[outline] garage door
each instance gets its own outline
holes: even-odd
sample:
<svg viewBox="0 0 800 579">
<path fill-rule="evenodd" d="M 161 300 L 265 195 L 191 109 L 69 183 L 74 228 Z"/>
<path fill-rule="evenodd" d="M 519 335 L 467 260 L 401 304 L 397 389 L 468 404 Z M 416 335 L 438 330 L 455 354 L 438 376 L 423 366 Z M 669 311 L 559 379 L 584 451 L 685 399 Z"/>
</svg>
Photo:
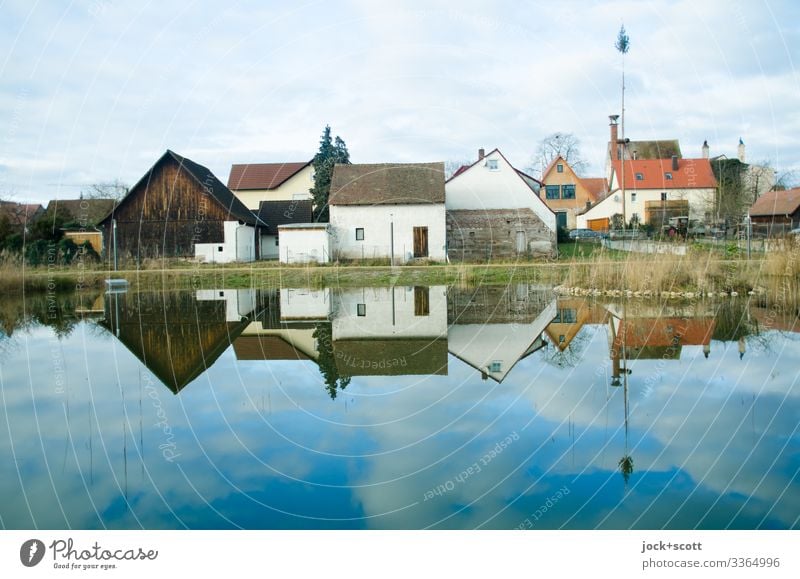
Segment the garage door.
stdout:
<svg viewBox="0 0 800 579">
<path fill-rule="evenodd" d="M 609 227 L 609 218 L 603 218 L 601 219 L 595 219 L 587 220 L 587 225 L 589 229 L 596 231 L 608 231 Z"/>
</svg>

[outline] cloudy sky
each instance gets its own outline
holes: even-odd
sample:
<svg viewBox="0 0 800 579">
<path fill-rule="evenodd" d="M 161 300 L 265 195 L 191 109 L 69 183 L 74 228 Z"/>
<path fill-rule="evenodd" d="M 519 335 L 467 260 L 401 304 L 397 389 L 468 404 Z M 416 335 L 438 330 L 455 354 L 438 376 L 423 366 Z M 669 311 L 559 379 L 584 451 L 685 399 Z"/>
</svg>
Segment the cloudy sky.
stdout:
<svg viewBox="0 0 800 579">
<path fill-rule="evenodd" d="M 116 179 L 133 185 L 167 147 L 209 167 L 225 182 L 231 163 L 295 161 L 313 157 L 322 128 L 327 124 L 347 141 L 353 162 L 471 160 L 479 147 L 499 147 L 514 164 L 526 168 L 541 138 L 558 131 L 577 135 L 591 174 L 601 174 L 609 114 L 619 113 L 621 57 L 612 45 L 623 21 L 632 41 L 627 59 L 626 134 L 632 139 L 679 138 L 685 157 L 698 156 L 706 138 L 713 154 L 735 155 L 739 137 L 746 141 L 748 161 L 769 161 L 781 172 L 800 169 L 800 79 L 794 65 L 800 61 L 800 9 L 794 1 L 684 1 L 550 2 L 406 1 L 387 8 L 365 0 L 326 2 L 121 2 L 106 0 L 76 0 L 72 2 L 0 1 L 0 196 L 33 201 L 74 197 L 89 184 Z"/>
</svg>

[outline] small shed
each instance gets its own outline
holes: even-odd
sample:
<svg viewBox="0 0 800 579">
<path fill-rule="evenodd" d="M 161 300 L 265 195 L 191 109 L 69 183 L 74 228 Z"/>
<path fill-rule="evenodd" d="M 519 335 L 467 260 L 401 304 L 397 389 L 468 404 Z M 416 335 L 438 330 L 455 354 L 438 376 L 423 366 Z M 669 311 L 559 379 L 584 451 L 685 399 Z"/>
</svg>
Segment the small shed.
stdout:
<svg viewBox="0 0 800 579">
<path fill-rule="evenodd" d="M 330 263 L 330 238 L 329 223 L 295 223 L 278 225 L 279 251 L 279 259 L 281 263 L 293 264 L 302 263 Z"/>
<path fill-rule="evenodd" d="M 763 194 L 752 206 L 748 212 L 754 225 L 767 232 L 775 235 L 779 235 L 800 226 L 800 187 L 783 191 L 769 191 Z"/>
</svg>

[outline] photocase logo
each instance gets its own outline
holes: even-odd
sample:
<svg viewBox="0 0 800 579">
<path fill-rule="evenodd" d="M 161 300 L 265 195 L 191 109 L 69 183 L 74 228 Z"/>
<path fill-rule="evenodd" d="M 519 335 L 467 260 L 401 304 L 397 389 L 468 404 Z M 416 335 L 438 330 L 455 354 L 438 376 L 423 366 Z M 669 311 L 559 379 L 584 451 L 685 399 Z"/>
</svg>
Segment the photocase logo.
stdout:
<svg viewBox="0 0 800 579">
<path fill-rule="evenodd" d="M 45 546 L 43 542 L 37 539 L 30 539 L 23 543 L 20 550 L 20 559 L 23 565 L 27 567 L 33 567 L 41 562 L 45 554 Z"/>
</svg>

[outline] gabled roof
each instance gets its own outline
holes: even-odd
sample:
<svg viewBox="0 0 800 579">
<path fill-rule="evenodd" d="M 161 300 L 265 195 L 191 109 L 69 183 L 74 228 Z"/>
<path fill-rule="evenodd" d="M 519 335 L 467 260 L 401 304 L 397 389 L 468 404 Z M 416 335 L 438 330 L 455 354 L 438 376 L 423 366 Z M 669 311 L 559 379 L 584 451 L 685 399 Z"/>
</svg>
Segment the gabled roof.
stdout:
<svg viewBox="0 0 800 579">
<path fill-rule="evenodd" d="M 717 184 L 709 159 L 702 158 L 696 159 L 679 159 L 677 171 L 672 168 L 672 159 L 647 159 L 625 160 L 625 190 L 654 189 L 666 190 L 675 189 L 715 188 Z M 620 180 L 622 162 L 616 160 L 612 162 L 613 170 L 617 177 L 617 184 Z M 641 179 L 636 178 L 637 174 L 642 175 Z"/>
<path fill-rule="evenodd" d="M 277 235 L 278 231 L 278 226 L 282 225 L 302 223 L 305 224 L 313 221 L 312 205 L 312 200 L 281 200 L 279 201 L 261 201 L 259 205 L 258 216 L 261 221 L 268 224 L 263 233 L 269 235 Z"/>
<path fill-rule="evenodd" d="M 753 205 L 750 209 L 749 214 L 753 216 L 790 215 L 800 208 L 800 188 L 781 191 L 769 191 L 764 193 Z"/>
<path fill-rule="evenodd" d="M 608 192 L 608 184 L 606 179 L 602 177 L 598 178 L 580 178 L 581 182 L 593 201 L 596 201 L 605 197 Z"/>
<path fill-rule="evenodd" d="M 446 180 L 446 183 L 451 181 L 477 164 L 493 154 L 496 153 L 514 170 L 532 191 L 537 192 L 532 183 L 533 181 L 540 186 L 542 186 L 542 182 L 535 178 L 514 167 L 507 159 L 498 148 L 495 148 L 482 158 L 478 159 L 469 165 L 465 165 L 459 168 L 450 178 Z"/>
<path fill-rule="evenodd" d="M 207 168 L 168 149 L 129 191 L 127 195 L 118 203 L 117 208 L 123 205 L 138 190 L 140 186 L 147 183 L 155 169 L 167 160 L 174 160 L 182 170 L 186 171 L 209 195 L 227 211 L 229 216 L 250 225 L 263 225 L 255 214 L 249 209 Z M 111 212 L 100 222 L 105 222 L 112 216 Z"/>
<path fill-rule="evenodd" d="M 24 204 L 7 201 L 0 201 L 0 218 L 7 217 L 9 222 L 12 226 L 24 226 L 31 223 L 43 214 L 45 210 L 43 206 L 39 204 Z"/>
<path fill-rule="evenodd" d="M 76 199 L 64 200 L 56 199 L 49 202 L 46 210 L 52 215 L 57 214 L 61 216 L 65 222 L 74 221 L 86 222 L 86 225 L 95 225 L 104 219 L 108 214 L 112 212 L 117 204 L 116 199 Z"/>
<path fill-rule="evenodd" d="M 228 181 L 228 187 L 233 191 L 248 190 L 269 190 L 278 188 L 290 178 L 309 165 L 311 161 L 304 162 L 268 163 L 236 164 L 232 165 Z"/>
<path fill-rule="evenodd" d="M 281 337 L 276 335 L 251 335 L 245 336 L 241 335 L 233 341 L 233 347 L 237 360 L 310 360 L 310 357 L 289 343 Z"/>
<path fill-rule="evenodd" d="M 444 162 L 405 164 L 392 163 L 382 164 L 336 164 L 334 168 L 329 201 L 330 205 L 383 205 L 406 204 L 436 204 L 445 202 L 444 173 Z"/>
</svg>

